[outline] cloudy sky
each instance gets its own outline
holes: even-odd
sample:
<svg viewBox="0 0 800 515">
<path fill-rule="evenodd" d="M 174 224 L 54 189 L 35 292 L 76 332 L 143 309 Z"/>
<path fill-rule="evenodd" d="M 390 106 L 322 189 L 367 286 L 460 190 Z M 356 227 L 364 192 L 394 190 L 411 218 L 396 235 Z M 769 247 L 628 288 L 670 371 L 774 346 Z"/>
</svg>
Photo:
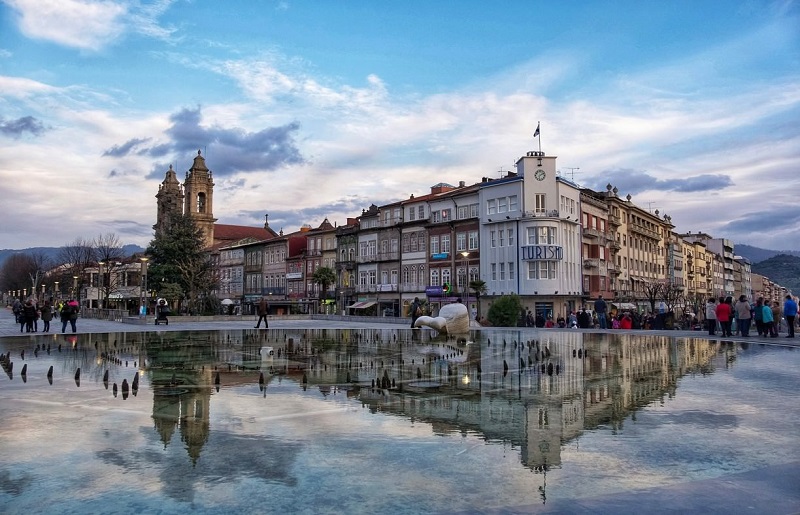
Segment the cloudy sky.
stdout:
<svg viewBox="0 0 800 515">
<path fill-rule="evenodd" d="M 680 232 L 701 231 L 774 250 L 800 250 L 800 2 L 793 0 L 648 1 L 584 2 L 509 1 L 494 5 L 481 1 L 436 2 L 179 0 L 0 0 L 0 191 L 3 197 L 0 248 L 55 246 L 112 232 L 125 243 L 148 244 L 156 214 L 155 193 L 170 164 L 181 179 L 200 148 L 215 176 L 214 213 L 221 223 L 261 225 L 267 212 L 272 228 L 292 231 L 307 223 L 316 227 L 326 218 L 339 224 L 370 206 L 423 194 L 435 183 L 473 183 L 512 169 L 516 159 L 539 146 L 532 133 L 540 121 L 542 151 L 558 157 L 557 166 L 582 186 L 603 190 L 609 182 L 642 207 L 669 214 Z"/>
</svg>

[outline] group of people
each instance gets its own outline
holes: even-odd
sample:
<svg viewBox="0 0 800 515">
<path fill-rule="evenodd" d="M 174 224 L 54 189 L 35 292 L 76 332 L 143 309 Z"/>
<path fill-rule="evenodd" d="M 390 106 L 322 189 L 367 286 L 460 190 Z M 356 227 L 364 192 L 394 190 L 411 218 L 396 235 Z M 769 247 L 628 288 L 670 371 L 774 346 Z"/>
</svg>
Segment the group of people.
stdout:
<svg viewBox="0 0 800 515">
<path fill-rule="evenodd" d="M 706 304 L 705 317 L 709 336 L 714 336 L 719 329 L 724 337 L 732 337 L 735 325 L 737 334 L 747 338 L 754 322 L 759 336 L 770 337 L 778 337 L 779 333 L 780 321 L 785 318 L 788 333 L 786 337 L 795 338 L 795 327 L 797 316 L 798 305 L 791 295 L 786 296 L 783 306 L 777 300 L 770 303 L 761 297 L 757 299 L 755 305 L 751 305 L 743 294 L 734 304 L 732 296 L 715 298 L 710 298 Z"/>
<path fill-rule="evenodd" d="M 56 314 L 58 314 L 62 323 L 62 328 L 61 332 L 65 334 L 68 324 L 74 334 L 77 330 L 76 325 L 78 316 L 80 311 L 78 302 L 73 299 L 65 302 L 61 302 L 54 306 L 47 299 L 40 307 L 36 299 L 29 299 L 23 302 L 17 299 L 12 306 L 12 311 L 15 316 L 16 322 L 20 324 L 20 332 L 38 332 L 39 328 L 38 322 L 40 318 L 43 324 L 42 328 L 42 332 L 50 332 L 50 323 Z"/>
</svg>

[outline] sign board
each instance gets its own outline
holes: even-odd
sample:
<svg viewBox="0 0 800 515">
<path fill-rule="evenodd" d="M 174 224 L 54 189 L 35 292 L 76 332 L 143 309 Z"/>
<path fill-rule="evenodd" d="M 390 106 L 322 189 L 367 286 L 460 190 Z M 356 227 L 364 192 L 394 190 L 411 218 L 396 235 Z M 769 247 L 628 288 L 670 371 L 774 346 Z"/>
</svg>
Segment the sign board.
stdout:
<svg viewBox="0 0 800 515">
<path fill-rule="evenodd" d="M 563 260 L 563 249 L 561 246 L 553 245 L 528 245 L 520 247 L 520 260 L 547 260 L 551 261 L 556 260 Z"/>
</svg>

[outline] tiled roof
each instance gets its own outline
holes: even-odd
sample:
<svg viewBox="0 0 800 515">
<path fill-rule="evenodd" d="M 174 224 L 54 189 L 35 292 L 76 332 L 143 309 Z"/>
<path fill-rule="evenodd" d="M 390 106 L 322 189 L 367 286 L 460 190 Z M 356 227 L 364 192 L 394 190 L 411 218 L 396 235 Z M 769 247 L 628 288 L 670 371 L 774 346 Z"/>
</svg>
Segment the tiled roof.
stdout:
<svg viewBox="0 0 800 515">
<path fill-rule="evenodd" d="M 271 230 L 265 229 L 262 227 L 257 227 L 233 225 L 221 224 L 214 224 L 214 236 L 215 244 L 224 242 L 228 243 L 248 238 L 256 238 L 260 240 L 268 240 L 273 238 L 277 235 Z"/>
</svg>

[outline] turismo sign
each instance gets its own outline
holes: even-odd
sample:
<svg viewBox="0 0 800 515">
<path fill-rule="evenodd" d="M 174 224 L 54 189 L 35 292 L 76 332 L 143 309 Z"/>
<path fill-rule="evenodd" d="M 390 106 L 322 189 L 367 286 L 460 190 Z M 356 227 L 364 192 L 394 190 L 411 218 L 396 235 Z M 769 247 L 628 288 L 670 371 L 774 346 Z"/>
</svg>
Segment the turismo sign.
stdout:
<svg viewBox="0 0 800 515">
<path fill-rule="evenodd" d="M 521 247 L 521 260 L 563 260 L 563 249 L 561 246 L 551 245 L 530 245 Z"/>
</svg>

